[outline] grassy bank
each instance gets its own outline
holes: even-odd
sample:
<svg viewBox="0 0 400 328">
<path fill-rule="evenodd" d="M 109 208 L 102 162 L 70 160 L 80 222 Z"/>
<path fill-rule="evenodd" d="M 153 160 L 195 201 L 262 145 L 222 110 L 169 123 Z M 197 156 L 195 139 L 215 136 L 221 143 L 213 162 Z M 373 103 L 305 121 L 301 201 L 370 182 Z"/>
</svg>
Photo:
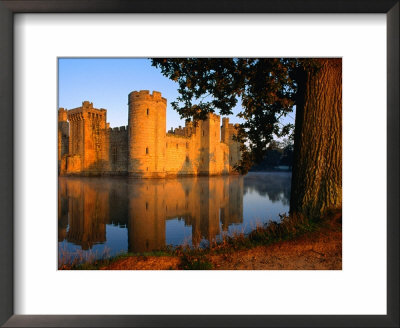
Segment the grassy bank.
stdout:
<svg viewBox="0 0 400 328">
<path fill-rule="evenodd" d="M 312 263 L 320 269 L 328 268 L 341 269 L 341 213 L 337 212 L 328 214 L 324 219 L 310 219 L 300 216 L 282 217 L 280 222 L 271 222 L 254 230 L 249 234 L 239 234 L 229 237 L 224 237 L 222 241 L 213 243 L 206 248 L 194 248 L 186 247 L 168 248 L 154 252 L 138 254 L 124 254 L 108 259 L 96 260 L 91 263 L 65 265 L 59 269 L 95 270 L 100 269 L 132 269 L 136 270 L 145 269 L 170 269 L 193 270 L 228 269 L 292 269 L 293 263 L 297 262 L 300 267 L 313 268 Z M 304 256 L 304 264 L 298 261 Z"/>
</svg>

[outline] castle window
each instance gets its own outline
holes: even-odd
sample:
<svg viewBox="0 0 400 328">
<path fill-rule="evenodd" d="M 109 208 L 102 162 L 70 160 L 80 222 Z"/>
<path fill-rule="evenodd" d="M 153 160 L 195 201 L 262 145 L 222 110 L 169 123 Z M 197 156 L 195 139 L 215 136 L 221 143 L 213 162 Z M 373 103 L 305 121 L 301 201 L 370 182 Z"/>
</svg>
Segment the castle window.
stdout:
<svg viewBox="0 0 400 328">
<path fill-rule="evenodd" d="M 147 107 L 147 111 L 146 112 L 148 116 L 149 114 L 149 109 Z"/>
<path fill-rule="evenodd" d="M 149 150 L 147 146 L 146 148 L 146 154 L 150 153 L 149 152 Z"/>
<path fill-rule="evenodd" d="M 189 156 L 186 156 L 186 162 L 189 162 Z"/>
<path fill-rule="evenodd" d="M 202 134 L 204 137 L 205 133 L 205 132 L 204 129 Z"/>
<path fill-rule="evenodd" d="M 168 143 L 166 143 L 166 148 L 168 148 Z"/>
<path fill-rule="evenodd" d="M 146 202 L 146 210 L 148 210 L 148 202 Z"/>
<path fill-rule="evenodd" d="M 186 143 L 186 147 L 188 150 L 189 146 L 189 143 L 187 141 Z"/>
<path fill-rule="evenodd" d="M 178 144 L 176 144 L 176 148 L 178 149 Z"/>
</svg>

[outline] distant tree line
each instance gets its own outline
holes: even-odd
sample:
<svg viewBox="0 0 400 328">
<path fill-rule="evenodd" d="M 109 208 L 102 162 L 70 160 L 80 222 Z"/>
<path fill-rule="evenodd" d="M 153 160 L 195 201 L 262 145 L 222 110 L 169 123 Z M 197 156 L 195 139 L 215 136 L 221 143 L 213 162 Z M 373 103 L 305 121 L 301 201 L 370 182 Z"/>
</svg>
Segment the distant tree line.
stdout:
<svg viewBox="0 0 400 328">
<path fill-rule="evenodd" d="M 294 147 L 292 139 L 285 139 L 282 141 L 272 140 L 269 144 L 267 148 L 266 152 L 261 162 L 253 165 L 250 171 L 260 171 L 283 170 L 291 170 L 293 163 L 293 153 Z"/>
</svg>

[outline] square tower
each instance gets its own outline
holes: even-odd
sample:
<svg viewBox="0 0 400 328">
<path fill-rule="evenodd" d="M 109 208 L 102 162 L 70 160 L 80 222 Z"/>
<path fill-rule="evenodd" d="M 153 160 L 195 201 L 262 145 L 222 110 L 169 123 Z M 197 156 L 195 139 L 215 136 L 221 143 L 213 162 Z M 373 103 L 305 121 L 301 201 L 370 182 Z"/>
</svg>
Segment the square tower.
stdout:
<svg viewBox="0 0 400 328">
<path fill-rule="evenodd" d="M 93 173 L 104 170 L 106 163 L 108 163 L 108 153 L 107 144 L 105 136 L 106 126 L 106 109 L 97 109 L 93 107 L 93 104 L 88 101 L 84 101 L 81 107 L 69 110 L 67 115 L 70 123 L 69 155 L 77 157 L 78 156 L 80 160 L 80 170 L 83 172 L 93 172 Z"/>
</svg>

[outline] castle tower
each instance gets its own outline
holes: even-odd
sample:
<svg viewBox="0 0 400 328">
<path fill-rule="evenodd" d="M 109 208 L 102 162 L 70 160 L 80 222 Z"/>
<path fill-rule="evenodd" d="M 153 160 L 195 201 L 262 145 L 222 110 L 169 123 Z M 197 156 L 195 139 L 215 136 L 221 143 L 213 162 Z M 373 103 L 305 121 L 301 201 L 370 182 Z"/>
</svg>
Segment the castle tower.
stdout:
<svg viewBox="0 0 400 328">
<path fill-rule="evenodd" d="M 76 161 L 81 163 L 75 169 L 87 173 L 100 172 L 104 169 L 104 164 L 108 159 L 107 147 L 104 133 L 106 126 L 106 109 L 95 109 L 90 101 L 83 101 L 81 107 L 75 108 L 68 111 L 68 120 L 70 123 L 70 132 L 69 155 L 74 156 Z M 70 171 L 71 165 L 67 164 Z"/>
<path fill-rule="evenodd" d="M 139 177 L 165 177 L 165 159 L 166 137 L 166 114 L 167 100 L 161 97 L 161 93 L 156 91 L 150 94 L 148 90 L 142 90 L 138 92 L 136 91 L 131 92 L 128 97 L 129 112 L 128 117 L 128 121 L 129 129 L 128 133 L 129 163 L 129 175 Z"/>
<path fill-rule="evenodd" d="M 212 175 L 216 173 L 217 150 L 218 152 L 217 146 L 220 142 L 220 116 L 212 113 L 208 113 L 206 120 L 199 122 L 200 131 L 200 149 L 201 159 L 199 169 L 199 173 L 202 175 Z"/>
<path fill-rule="evenodd" d="M 234 140 L 234 136 L 237 135 L 237 132 L 239 128 L 239 124 L 234 124 L 232 128 L 230 130 L 230 141 L 229 145 L 230 153 L 230 162 L 231 172 L 233 173 L 237 172 L 232 168 L 239 162 L 241 157 L 240 144 L 238 141 Z"/>
<path fill-rule="evenodd" d="M 222 118 L 221 138 L 221 141 L 228 145 L 229 143 L 229 118 Z"/>
<path fill-rule="evenodd" d="M 60 171 L 61 160 L 64 155 L 68 154 L 69 134 L 69 124 L 67 120 L 67 110 L 63 108 L 59 108 L 58 115 L 58 170 Z"/>
</svg>

